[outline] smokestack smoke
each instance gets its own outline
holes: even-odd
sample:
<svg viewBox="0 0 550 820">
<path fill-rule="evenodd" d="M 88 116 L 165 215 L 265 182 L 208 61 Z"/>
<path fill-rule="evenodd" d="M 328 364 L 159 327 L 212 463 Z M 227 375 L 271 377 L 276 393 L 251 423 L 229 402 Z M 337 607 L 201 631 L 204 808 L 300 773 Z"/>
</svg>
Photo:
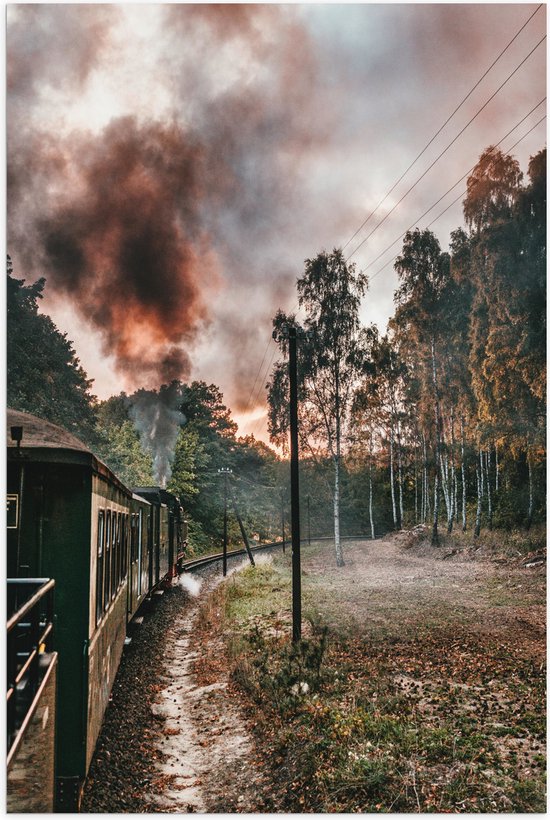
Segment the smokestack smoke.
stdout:
<svg viewBox="0 0 550 820">
<path fill-rule="evenodd" d="M 182 399 L 180 387 L 176 381 L 169 385 L 163 385 L 159 391 L 138 390 L 130 399 L 129 414 L 139 433 L 142 448 L 152 453 L 155 482 L 164 489 L 172 476 L 172 467 L 175 455 L 175 448 L 180 428 L 186 422 L 185 417 L 178 408 Z"/>
</svg>

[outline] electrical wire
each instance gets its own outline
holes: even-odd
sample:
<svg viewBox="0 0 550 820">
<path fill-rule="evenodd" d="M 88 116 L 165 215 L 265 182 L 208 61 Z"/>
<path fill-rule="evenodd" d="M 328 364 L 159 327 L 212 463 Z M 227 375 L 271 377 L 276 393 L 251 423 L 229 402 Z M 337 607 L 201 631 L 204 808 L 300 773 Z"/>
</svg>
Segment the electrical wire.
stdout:
<svg viewBox="0 0 550 820">
<path fill-rule="evenodd" d="M 270 344 L 273 340 L 269 339 L 266 347 L 264 353 L 261 363 L 258 369 L 248 401 L 246 407 L 245 412 L 245 416 L 247 412 L 248 412 L 253 394 L 256 387 L 257 380 L 263 366 L 268 349 Z"/>
<path fill-rule="evenodd" d="M 404 231 L 395 239 L 369 263 L 364 267 L 362 272 L 366 272 L 371 267 L 382 257 L 414 227 L 419 222 L 432 210 L 456 187 L 466 178 L 471 174 L 475 167 L 475 164 L 434 203 Z M 505 140 L 538 108 L 548 99 L 545 97 L 535 106 L 494 145 L 497 147 Z"/>
<path fill-rule="evenodd" d="M 445 127 L 478 87 L 484 79 L 513 43 L 544 4 L 540 4 L 520 28 L 517 32 L 482 75 L 459 104 L 455 108 L 438 130 L 415 158 L 374 209 L 342 247 L 342 251 L 350 244 L 357 235 L 366 225 L 398 185 L 431 145 Z"/>
<path fill-rule="evenodd" d="M 506 79 L 486 101 L 476 113 L 445 148 L 428 167 L 417 180 L 416 180 L 373 229 L 355 248 L 348 256 L 345 261 L 349 261 L 362 246 L 381 226 L 428 173 L 467 129 L 501 90 L 518 71 L 537 49 L 546 39 L 546 35 L 544 35 L 528 54 L 508 76 Z"/>
<path fill-rule="evenodd" d="M 426 226 L 426 230 L 427 230 L 458 202 L 467 195 L 467 190 L 462 190 L 460 194 Z M 511 151 L 519 144 L 537 127 L 546 119 L 547 115 L 546 114 L 536 122 L 523 136 L 507 149 L 507 154 Z M 397 254 L 391 259 L 389 260 L 370 277 L 369 278 L 370 281 L 380 274 L 384 270 L 397 259 Z M 422 219 L 435 205 L 434 205 L 426 211 L 413 225 Z M 501 142 L 509 136 L 517 126 L 515 126 L 501 141 Z M 449 189 L 448 193 L 453 189 Z M 456 187 L 457 182 L 453 188 Z M 400 238 L 405 235 L 402 234 Z"/>
</svg>

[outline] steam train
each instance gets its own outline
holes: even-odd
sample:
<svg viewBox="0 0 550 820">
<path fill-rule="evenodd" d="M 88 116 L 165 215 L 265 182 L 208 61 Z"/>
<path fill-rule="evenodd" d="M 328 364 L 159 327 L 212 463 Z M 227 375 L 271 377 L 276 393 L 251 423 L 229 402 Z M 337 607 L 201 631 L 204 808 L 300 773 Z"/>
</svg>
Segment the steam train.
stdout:
<svg viewBox="0 0 550 820">
<path fill-rule="evenodd" d="M 8 579 L 55 578 L 55 606 L 54 649 L 58 652 L 56 742 L 56 811 L 75 811 L 84 784 L 127 636 L 128 626 L 140 607 L 176 575 L 186 547 L 186 526 L 179 498 L 158 487 L 127 488 L 83 443 L 60 427 L 26 413 L 7 410 L 8 457 L 7 474 L 8 512 L 7 567 Z"/>
</svg>

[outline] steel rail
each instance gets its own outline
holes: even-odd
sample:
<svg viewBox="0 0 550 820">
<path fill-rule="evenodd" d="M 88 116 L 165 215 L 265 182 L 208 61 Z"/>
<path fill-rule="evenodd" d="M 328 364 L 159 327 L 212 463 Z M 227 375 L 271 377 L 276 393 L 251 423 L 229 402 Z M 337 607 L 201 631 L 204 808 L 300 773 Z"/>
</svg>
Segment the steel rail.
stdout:
<svg viewBox="0 0 550 820">
<path fill-rule="evenodd" d="M 202 556 L 182 562 L 182 572 L 186 572 L 223 560 L 223 553 L 217 553 L 206 556 Z M 254 552 L 283 546 L 283 541 L 277 541 L 264 544 L 252 546 L 251 549 Z M 341 536 L 341 540 L 372 540 L 371 536 L 363 535 Z M 242 555 L 246 555 L 246 551 L 244 548 L 226 552 L 228 558 Z M 322 536 L 316 538 L 312 536 L 312 541 L 328 541 L 333 540 L 333 536 Z M 307 543 L 307 538 L 303 538 L 300 543 Z"/>
</svg>

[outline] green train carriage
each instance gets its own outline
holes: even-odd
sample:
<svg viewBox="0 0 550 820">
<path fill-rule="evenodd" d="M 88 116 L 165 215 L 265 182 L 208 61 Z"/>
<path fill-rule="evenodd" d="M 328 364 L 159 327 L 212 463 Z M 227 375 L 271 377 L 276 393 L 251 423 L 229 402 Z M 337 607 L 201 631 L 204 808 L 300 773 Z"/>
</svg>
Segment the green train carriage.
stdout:
<svg viewBox="0 0 550 820">
<path fill-rule="evenodd" d="M 8 578 L 45 577 L 55 578 L 56 601 L 55 648 L 59 654 L 56 742 L 57 811 L 72 811 L 77 808 L 83 782 L 88 771 L 126 639 L 127 624 L 156 586 L 169 582 L 176 573 L 176 562 L 185 548 L 185 525 L 179 499 L 158 488 L 148 488 L 149 499 L 131 491 L 71 433 L 29 414 L 7 410 L 8 456 L 7 482 L 8 502 Z"/>
</svg>

